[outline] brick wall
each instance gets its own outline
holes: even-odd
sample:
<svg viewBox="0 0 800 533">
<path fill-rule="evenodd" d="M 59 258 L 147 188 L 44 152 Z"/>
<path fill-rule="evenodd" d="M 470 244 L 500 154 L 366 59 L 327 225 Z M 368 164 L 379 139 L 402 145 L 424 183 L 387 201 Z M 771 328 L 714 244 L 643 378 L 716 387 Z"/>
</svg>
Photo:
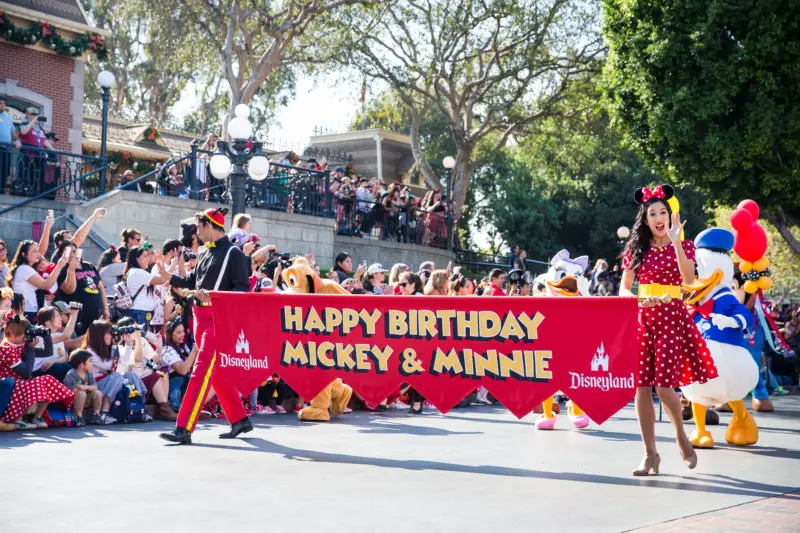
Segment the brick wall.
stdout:
<svg viewBox="0 0 800 533">
<path fill-rule="evenodd" d="M 72 152 L 73 148 L 69 140 L 69 131 L 73 126 L 74 120 L 71 104 L 74 94 L 71 77 L 76 68 L 76 60 L 0 41 L 0 79 L 9 79 L 16 80 L 19 87 L 31 90 L 53 100 L 53 116 L 48 116 L 46 130 L 55 132 L 60 141 L 54 144 L 58 150 Z"/>
</svg>

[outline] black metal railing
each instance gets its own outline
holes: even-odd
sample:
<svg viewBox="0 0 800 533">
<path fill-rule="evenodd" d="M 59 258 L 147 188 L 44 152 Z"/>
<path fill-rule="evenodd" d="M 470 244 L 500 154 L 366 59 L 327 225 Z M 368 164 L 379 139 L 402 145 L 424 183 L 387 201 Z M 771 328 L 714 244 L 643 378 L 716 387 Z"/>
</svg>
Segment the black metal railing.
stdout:
<svg viewBox="0 0 800 533">
<path fill-rule="evenodd" d="M 32 197 L 46 193 L 42 198 L 63 201 L 81 201 L 86 199 L 85 180 L 75 180 L 82 176 L 92 174 L 92 171 L 100 167 L 100 159 L 94 156 L 75 154 L 23 145 L 20 150 L 8 144 L 0 144 L 0 192 L 7 193 L 17 196 Z"/>
<path fill-rule="evenodd" d="M 338 192 L 332 195 L 332 202 L 336 224 L 336 234 L 341 235 L 429 246 L 439 248 L 448 248 L 448 233 L 447 214 L 443 212 L 429 212 L 410 204 L 398 206 L 373 200 L 359 199 L 353 194 L 345 194 Z M 450 245 L 455 248 L 455 242 Z"/>
<path fill-rule="evenodd" d="M 499 268 L 509 270 L 513 267 L 508 255 L 498 254 L 492 254 L 470 250 L 456 249 L 455 252 L 457 263 L 468 267 L 472 270 L 490 270 L 494 268 Z M 547 270 L 549 265 L 547 262 L 529 259 L 525 259 L 525 271 L 533 273 L 541 273 Z"/>
</svg>

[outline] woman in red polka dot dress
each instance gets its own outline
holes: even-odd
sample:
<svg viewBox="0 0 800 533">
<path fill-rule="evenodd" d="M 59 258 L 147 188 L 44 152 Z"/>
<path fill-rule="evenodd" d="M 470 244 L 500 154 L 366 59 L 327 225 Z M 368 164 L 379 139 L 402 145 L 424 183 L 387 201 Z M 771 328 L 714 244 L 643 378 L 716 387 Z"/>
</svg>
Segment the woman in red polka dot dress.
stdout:
<svg viewBox="0 0 800 533">
<path fill-rule="evenodd" d="M 7 320 L 4 329 L 5 337 L 0 345 L 0 378 L 13 378 L 15 382 L 12 395 L 4 412 L 0 414 L 0 421 L 15 423 L 19 429 L 48 427 L 42 416 L 48 404 L 62 400 L 68 408 L 74 397 L 74 393 L 52 376 L 30 377 L 33 362 L 25 359 L 25 335 L 30 323 L 21 315 L 10 315 Z M 22 420 L 25 411 L 33 404 L 37 404 L 32 422 L 27 423 Z"/>
<path fill-rule="evenodd" d="M 675 193 L 668 184 L 651 189 L 643 188 L 636 191 L 635 198 L 641 205 L 624 256 L 620 296 L 634 296 L 631 290 L 635 277 L 639 282 L 639 320 L 637 336 L 639 348 L 639 360 L 635 404 L 646 455 L 633 475 L 641 476 L 659 472 L 660 458 L 656 450 L 655 427 L 655 413 L 651 392 L 653 386 L 673 425 L 682 458 L 690 470 L 696 467 L 697 457 L 683 427 L 680 401 L 673 388 L 696 382 L 702 383 L 718 375 L 705 343 L 681 301 L 680 285 L 694 281 L 695 263 L 695 249 L 692 240 L 680 241 L 682 225 L 678 213 L 673 213 L 667 202 Z"/>
</svg>

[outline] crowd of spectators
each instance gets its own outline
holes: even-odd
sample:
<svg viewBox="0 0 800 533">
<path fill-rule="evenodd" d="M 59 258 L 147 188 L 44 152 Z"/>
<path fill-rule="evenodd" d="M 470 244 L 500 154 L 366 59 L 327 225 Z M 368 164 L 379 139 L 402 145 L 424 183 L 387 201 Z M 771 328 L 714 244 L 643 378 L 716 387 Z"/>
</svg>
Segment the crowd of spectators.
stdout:
<svg viewBox="0 0 800 533">
<path fill-rule="evenodd" d="M 52 233 L 54 220 L 48 216 L 40 241 L 26 240 L 20 243 L 10 260 L 6 244 L 0 239 L 0 322 L 3 338 L 0 348 L 0 427 L 7 430 L 41 428 L 54 425 L 114 424 L 133 420 L 116 407 L 141 399 L 143 411 L 137 422 L 159 419 L 174 420 L 198 352 L 192 336 L 193 300 L 169 284 L 171 276 L 191 273 L 203 249 L 194 224 L 182 224 L 180 237 L 158 245 L 147 241 L 139 228 L 127 228 L 120 233 L 120 243 L 105 250 L 96 265 L 84 260 L 81 248 L 95 223 L 107 214 L 100 208 L 77 230 Z M 484 277 L 471 276 L 460 267 L 426 261 L 419 265 L 367 263 L 340 251 L 329 271 L 324 271 L 311 254 L 305 256 L 314 270 L 356 295 L 529 297 L 540 291 L 531 287 L 525 252 L 515 247 L 505 268 L 494 268 Z M 279 292 L 287 289 L 281 274 L 292 260 L 291 254 L 259 241 L 248 215 L 236 215 L 227 238 L 240 247 L 251 262 L 250 289 L 254 292 Z M 241 400 L 251 414 L 281 414 L 302 408 L 305 402 L 276 374 Z M 401 388 L 379 405 L 373 406 L 356 397 L 350 407 L 374 410 L 407 407 L 412 414 L 421 413 L 425 400 L 413 389 Z M 800 339 L 800 308 L 781 302 L 771 307 L 787 342 L 797 350 Z M 597 295 L 614 294 L 613 278 L 605 261 L 600 260 L 587 275 Z M 790 363 L 772 371 L 787 384 L 796 384 L 798 370 Z M 201 417 L 224 417 L 211 389 Z M 492 402 L 485 389 L 477 389 L 468 401 L 483 403 Z"/>
</svg>

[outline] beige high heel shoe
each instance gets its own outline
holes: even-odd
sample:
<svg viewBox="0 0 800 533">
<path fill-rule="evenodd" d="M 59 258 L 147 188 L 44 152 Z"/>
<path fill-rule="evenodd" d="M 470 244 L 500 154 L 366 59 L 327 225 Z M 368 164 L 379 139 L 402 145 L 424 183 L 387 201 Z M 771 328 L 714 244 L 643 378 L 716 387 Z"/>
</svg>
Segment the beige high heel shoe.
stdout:
<svg viewBox="0 0 800 533">
<path fill-rule="evenodd" d="M 689 469 L 693 469 L 697 466 L 698 458 L 695 450 L 693 448 L 692 453 L 692 455 L 687 458 L 684 458 L 682 452 L 681 454 L 683 461 Z"/>
<path fill-rule="evenodd" d="M 650 475 L 651 469 L 655 475 L 659 474 L 660 459 L 660 455 L 656 454 L 655 456 L 649 458 L 645 456 L 637 469 L 633 470 L 632 474 L 635 476 L 646 476 Z"/>
</svg>

